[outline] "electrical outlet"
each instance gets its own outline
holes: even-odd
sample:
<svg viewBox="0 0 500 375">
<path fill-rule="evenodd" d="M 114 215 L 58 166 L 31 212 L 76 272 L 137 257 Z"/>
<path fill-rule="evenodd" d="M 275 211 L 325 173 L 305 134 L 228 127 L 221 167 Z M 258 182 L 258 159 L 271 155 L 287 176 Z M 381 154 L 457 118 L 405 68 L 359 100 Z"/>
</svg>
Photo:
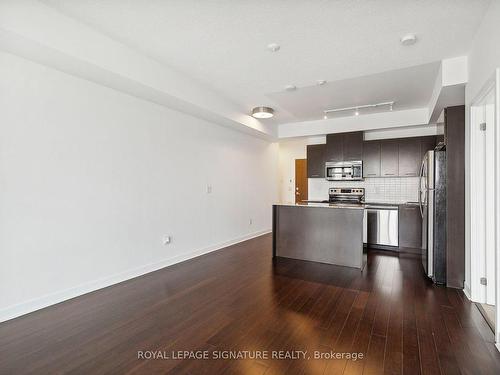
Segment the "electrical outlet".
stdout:
<svg viewBox="0 0 500 375">
<path fill-rule="evenodd" d="M 165 235 L 164 237 L 163 235 L 163 245 L 167 245 L 171 243 L 172 239 L 173 238 L 169 235 Z"/>
<path fill-rule="evenodd" d="M 207 185 L 207 194 L 213 193 L 212 192 L 212 185 L 208 184 Z"/>
</svg>

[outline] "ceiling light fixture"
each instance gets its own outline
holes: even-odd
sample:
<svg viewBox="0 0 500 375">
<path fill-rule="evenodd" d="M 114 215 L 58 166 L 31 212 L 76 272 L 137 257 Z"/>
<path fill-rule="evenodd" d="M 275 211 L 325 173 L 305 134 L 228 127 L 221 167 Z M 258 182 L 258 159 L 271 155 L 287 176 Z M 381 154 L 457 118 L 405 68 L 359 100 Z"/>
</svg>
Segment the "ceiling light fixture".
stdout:
<svg viewBox="0 0 500 375">
<path fill-rule="evenodd" d="M 325 120 L 328 119 L 328 116 L 325 114 L 323 117 Z"/>
<path fill-rule="evenodd" d="M 391 111 L 395 102 L 391 101 L 392 102 L 383 102 L 379 103 L 356 106 L 340 108 L 332 109 L 328 109 L 323 111 L 325 115 L 332 113 L 347 111 L 351 111 L 355 110 L 355 115 L 357 116 L 359 115 L 359 111 L 360 109 L 371 108 L 375 108 L 385 106 L 389 106 Z"/>
<path fill-rule="evenodd" d="M 294 91 L 298 88 L 294 85 L 287 85 L 286 87 L 285 85 L 285 90 L 288 91 Z"/>
<path fill-rule="evenodd" d="M 256 107 L 252 109 L 252 116 L 255 118 L 261 119 L 265 119 L 270 118 L 274 116 L 274 111 L 271 107 L 259 106 L 261 107 Z"/>
<path fill-rule="evenodd" d="M 318 85 L 320 86 L 326 84 L 327 81 L 325 80 L 317 80 L 316 84 L 317 82 L 317 86 Z"/>
<path fill-rule="evenodd" d="M 408 34 L 401 37 L 400 41 L 402 45 L 407 46 L 409 46 L 415 44 L 417 40 L 417 38 L 415 34 Z"/>
<path fill-rule="evenodd" d="M 280 45 L 276 43 L 271 43 L 267 45 L 267 49 L 272 52 L 276 52 L 280 50 Z"/>
</svg>

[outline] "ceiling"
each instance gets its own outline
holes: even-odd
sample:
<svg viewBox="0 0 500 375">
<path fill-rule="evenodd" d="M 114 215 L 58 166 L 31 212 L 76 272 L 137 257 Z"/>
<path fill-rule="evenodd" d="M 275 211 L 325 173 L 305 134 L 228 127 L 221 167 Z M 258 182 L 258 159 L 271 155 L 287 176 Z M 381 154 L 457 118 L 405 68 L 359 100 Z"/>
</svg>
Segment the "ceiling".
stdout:
<svg viewBox="0 0 500 375">
<path fill-rule="evenodd" d="M 327 109 L 335 109 L 394 101 L 393 110 L 402 110 L 426 107 L 429 103 L 436 78 L 440 66 L 439 61 L 407 68 L 388 71 L 381 73 L 335 81 L 320 86 L 316 85 L 308 86 L 290 92 L 282 90 L 268 95 L 271 100 L 285 110 L 298 121 L 304 121 L 323 118 L 323 111 Z M 375 108 L 358 109 L 360 115 L 385 111 L 389 110 L 389 105 Z M 352 116 L 356 110 L 328 113 L 328 118 Z"/>
<path fill-rule="evenodd" d="M 111 0 L 42 0 L 42 2 L 153 58 L 215 90 L 221 95 L 234 102 L 242 113 L 249 113 L 253 106 L 266 105 L 276 108 L 276 116 L 267 122 L 282 123 L 321 118 L 323 109 L 396 100 L 395 110 L 425 105 L 430 97 L 439 60 L 467 54 L 475 32 L 491 0 L 339 0 L 335 1 L 323 0 L 165 0 L 161 1 Z M 399 37 L 409 32 L 417 34 L 418 42 L 406 48 L 399 43 Z M 278 43 L 282 49 L 274 53 L 267 50 L 266 46 L 273 42 Z M 291 93 L 283 90 L 288 84 L 296 85 L 299 89 Z M 315 82 L 320 79 L 329 81 L 325 86 L 315 86 Z"/>
</svg>

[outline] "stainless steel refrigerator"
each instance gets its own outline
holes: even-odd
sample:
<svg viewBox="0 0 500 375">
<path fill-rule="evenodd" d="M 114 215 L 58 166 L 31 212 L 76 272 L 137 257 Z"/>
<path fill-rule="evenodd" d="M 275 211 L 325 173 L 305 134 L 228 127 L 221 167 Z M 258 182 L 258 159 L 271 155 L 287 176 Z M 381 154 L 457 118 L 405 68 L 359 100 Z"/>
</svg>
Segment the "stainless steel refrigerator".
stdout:
<svg viewBox="0 0 500 375">
<path fill-rule="evenodd" d="M 420 211 L 422 218 L 422 262 L 426 275 L 436 283 L 441 284 L 446 284 L 446 152 L 443 150 L 434 150 L 426 152 L 421 165 L 420 175 L 419 196 Z"/>
</svg>

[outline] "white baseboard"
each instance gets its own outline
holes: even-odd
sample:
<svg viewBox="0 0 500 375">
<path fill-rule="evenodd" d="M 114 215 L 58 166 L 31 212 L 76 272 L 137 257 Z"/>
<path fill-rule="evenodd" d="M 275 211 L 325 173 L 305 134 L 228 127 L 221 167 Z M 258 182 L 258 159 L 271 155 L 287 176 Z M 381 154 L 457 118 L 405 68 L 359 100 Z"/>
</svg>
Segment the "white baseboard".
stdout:
<svg viewBox="0 0 500 375">
<path fill-rule="evenodd" d="M 465 283 L 464 282 L 464 287 L 463 291 L 466 296 L 470 301 L 471 299 L 471 290 L 469 285 Z"/>
<path fill-rule="evenodd" d="M 64 301 L 73 298 L 143 275 L 208 253 L 260 236 L 271 232 L 271 230 L 264 230 L 248 234 L 244 236 L 227 241 L 205 248 L 197 250 L 171 258 L 132 269 L 86 283 L 78 285 L 78 286 L 53 293 L 15 305 L 9 306 L 0 310 L 0 322 L 6 321 L 20 316 Z"/>
</svg>

